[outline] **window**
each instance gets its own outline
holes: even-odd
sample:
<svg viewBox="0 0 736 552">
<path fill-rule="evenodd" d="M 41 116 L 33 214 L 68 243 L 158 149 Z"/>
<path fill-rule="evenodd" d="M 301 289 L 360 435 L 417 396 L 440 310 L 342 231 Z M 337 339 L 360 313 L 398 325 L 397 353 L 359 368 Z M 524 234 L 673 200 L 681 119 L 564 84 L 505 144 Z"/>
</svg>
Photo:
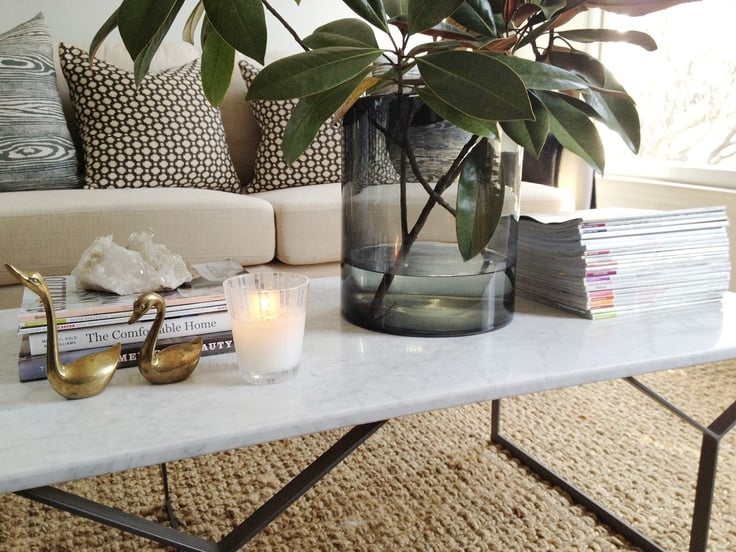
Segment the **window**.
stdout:
<svg viewBox="0 0 736 552">
<path fill-rule="evenodd" d="M 637 157 L 627 149 L 616 135 L 604 133 L 607 157 L 607 173 L 634 174 L 651 178 L 664 178 L 695 183 L 736 187 L 736 58 L 733 54 L 733 23 L 736 19 L 736 3 L 732 0 L 702 0 L 641 17 L 631 18 L 605 13 L 602 17 L 602 27 L 623 30 L 639 30 L 649 33 L 658 44 L 658 51 L 647 52 L 629 44 L 606 44 L 601 47 L 601 59 L 636 101 L 641 120 L 642 138 L 640 153 Z"/>
</svg>

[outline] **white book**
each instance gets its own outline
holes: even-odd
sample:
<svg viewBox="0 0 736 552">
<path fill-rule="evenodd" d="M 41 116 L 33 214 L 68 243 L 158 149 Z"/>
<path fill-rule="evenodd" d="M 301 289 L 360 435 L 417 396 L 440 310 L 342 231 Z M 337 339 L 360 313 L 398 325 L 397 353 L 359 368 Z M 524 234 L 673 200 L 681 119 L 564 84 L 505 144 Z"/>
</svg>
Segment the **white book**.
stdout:
<svg viewBox="0 0 736 552">
<path fill-rule="evenodd" d="M 124 344 L 144 341 L 152 325 L 150 321 L 138 322 L 131 324 L 124 323 L 84 328 L 76 328 L 58 332 L 59 351 L 65 351 L 87 349 L 112 346 L 119 342 Z M 231 322 L 229 313 L 225 311 L 165 319 L 158 336 L 162 338 L 195 336 L 218 332 L 231 331 Z M 30 351 L 31 355 L 44 354 L 46 350 L 47 334 L 43 333 L 28 334 Z"/>
</svg>

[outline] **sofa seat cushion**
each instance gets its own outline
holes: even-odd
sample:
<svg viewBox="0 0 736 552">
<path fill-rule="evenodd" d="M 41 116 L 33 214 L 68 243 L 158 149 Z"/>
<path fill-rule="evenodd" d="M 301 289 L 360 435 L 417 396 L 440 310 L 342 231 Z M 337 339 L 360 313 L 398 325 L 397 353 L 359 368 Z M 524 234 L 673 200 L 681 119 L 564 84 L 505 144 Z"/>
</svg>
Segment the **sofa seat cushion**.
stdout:
<svg viewBox="0 0 736 552">
<path fill-rule="evenodd" d="M 188 264 L 232 258 L 245 265 L 265 263 L 273 259 L 275 248 L 274 208 L 263 199 L 218 191 L 180 188 L 152 188 L 154 189 L 48 190 L 4 193 L 0 205 L 0 258 L 25 270 L 36 270 L 45 275 L 69 274 L 87 247 L 99 236 L 112 235 L 116 243 L 124 246 L 131 232 L 149 228 L 154 229 L 154 242 L 165 244 L 172 252 L 180 253 Z M 15 283 L 14 278 L 5 271 L 0 271 L 0 285 Z"/>
<path fill-rule="evenodd" d="M 575 210 L 575 198 L 573 193 L 567 189 L 559 188 L 531 182 L 522 182 L 521 184 L 519 197 L 521 214 L 538 213 L 554 213 L 569 212 Z"/>
<path fill-rule="evenodd" d="M 309 186 L 268 191 L 249 194 L 248 197 L 266 199 L 274 208 L 277 241 L 276 250 L 276 258 L 284 263 L 293 265 L 312 264 L 340 261 L 341 255 L 341 185 L 337 183 L 329 183 Z"/>
</svg>

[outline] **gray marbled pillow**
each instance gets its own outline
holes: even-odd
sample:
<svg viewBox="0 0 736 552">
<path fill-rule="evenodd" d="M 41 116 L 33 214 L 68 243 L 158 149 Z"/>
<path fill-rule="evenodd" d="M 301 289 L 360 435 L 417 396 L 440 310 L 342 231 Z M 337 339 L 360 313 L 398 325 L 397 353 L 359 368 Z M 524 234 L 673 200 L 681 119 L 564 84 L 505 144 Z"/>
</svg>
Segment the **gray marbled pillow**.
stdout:
<svg viewBox="0 0 736 552">
<path fill-rule="evenodd" d="M 77 188 L 82 184 L 75 147 L 65 121 L 58 92 L 52 54 L 52 45 L 49 31 L 41 13 L 33 18 L 0 35 L 0 191 L 58 188 Z"/>
</svg>

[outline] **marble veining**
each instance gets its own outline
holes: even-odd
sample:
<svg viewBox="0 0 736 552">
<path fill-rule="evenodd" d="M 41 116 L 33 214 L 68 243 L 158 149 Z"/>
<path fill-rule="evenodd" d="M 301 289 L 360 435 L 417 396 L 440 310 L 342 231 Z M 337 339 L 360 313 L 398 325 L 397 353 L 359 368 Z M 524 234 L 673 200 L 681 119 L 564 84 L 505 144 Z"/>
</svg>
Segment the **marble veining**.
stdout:
<svg viewBox="0 0 736 552">
<path fill-rule="evenodd" d="M 157 463 L 282 438 L 452 406 L 736 357 L 736 296 L 729 293 L 721 304 L 616 319 L 591 321 L 520 299 L 512 323 L 489 334 L 442 339 L 392 336 L 360 329 L 342 320 L 339 313 L 339 280 L 335 278 L 311 281 L 304 350 L 299 373 L 294 379 L 273 386 L 250 386 L 239 377 L 234 353 L 203 358 L 197 370 L 185 381 L 170 386 L 151 386 L 133 369 L 120 369 L 104 393 L 82 401 L 67 401 L 57 395 L 45 381 L 18 384 L 16 361 L 19 347 L 14 309 L 0 312 L 0 493 Z"/>
</svg>

